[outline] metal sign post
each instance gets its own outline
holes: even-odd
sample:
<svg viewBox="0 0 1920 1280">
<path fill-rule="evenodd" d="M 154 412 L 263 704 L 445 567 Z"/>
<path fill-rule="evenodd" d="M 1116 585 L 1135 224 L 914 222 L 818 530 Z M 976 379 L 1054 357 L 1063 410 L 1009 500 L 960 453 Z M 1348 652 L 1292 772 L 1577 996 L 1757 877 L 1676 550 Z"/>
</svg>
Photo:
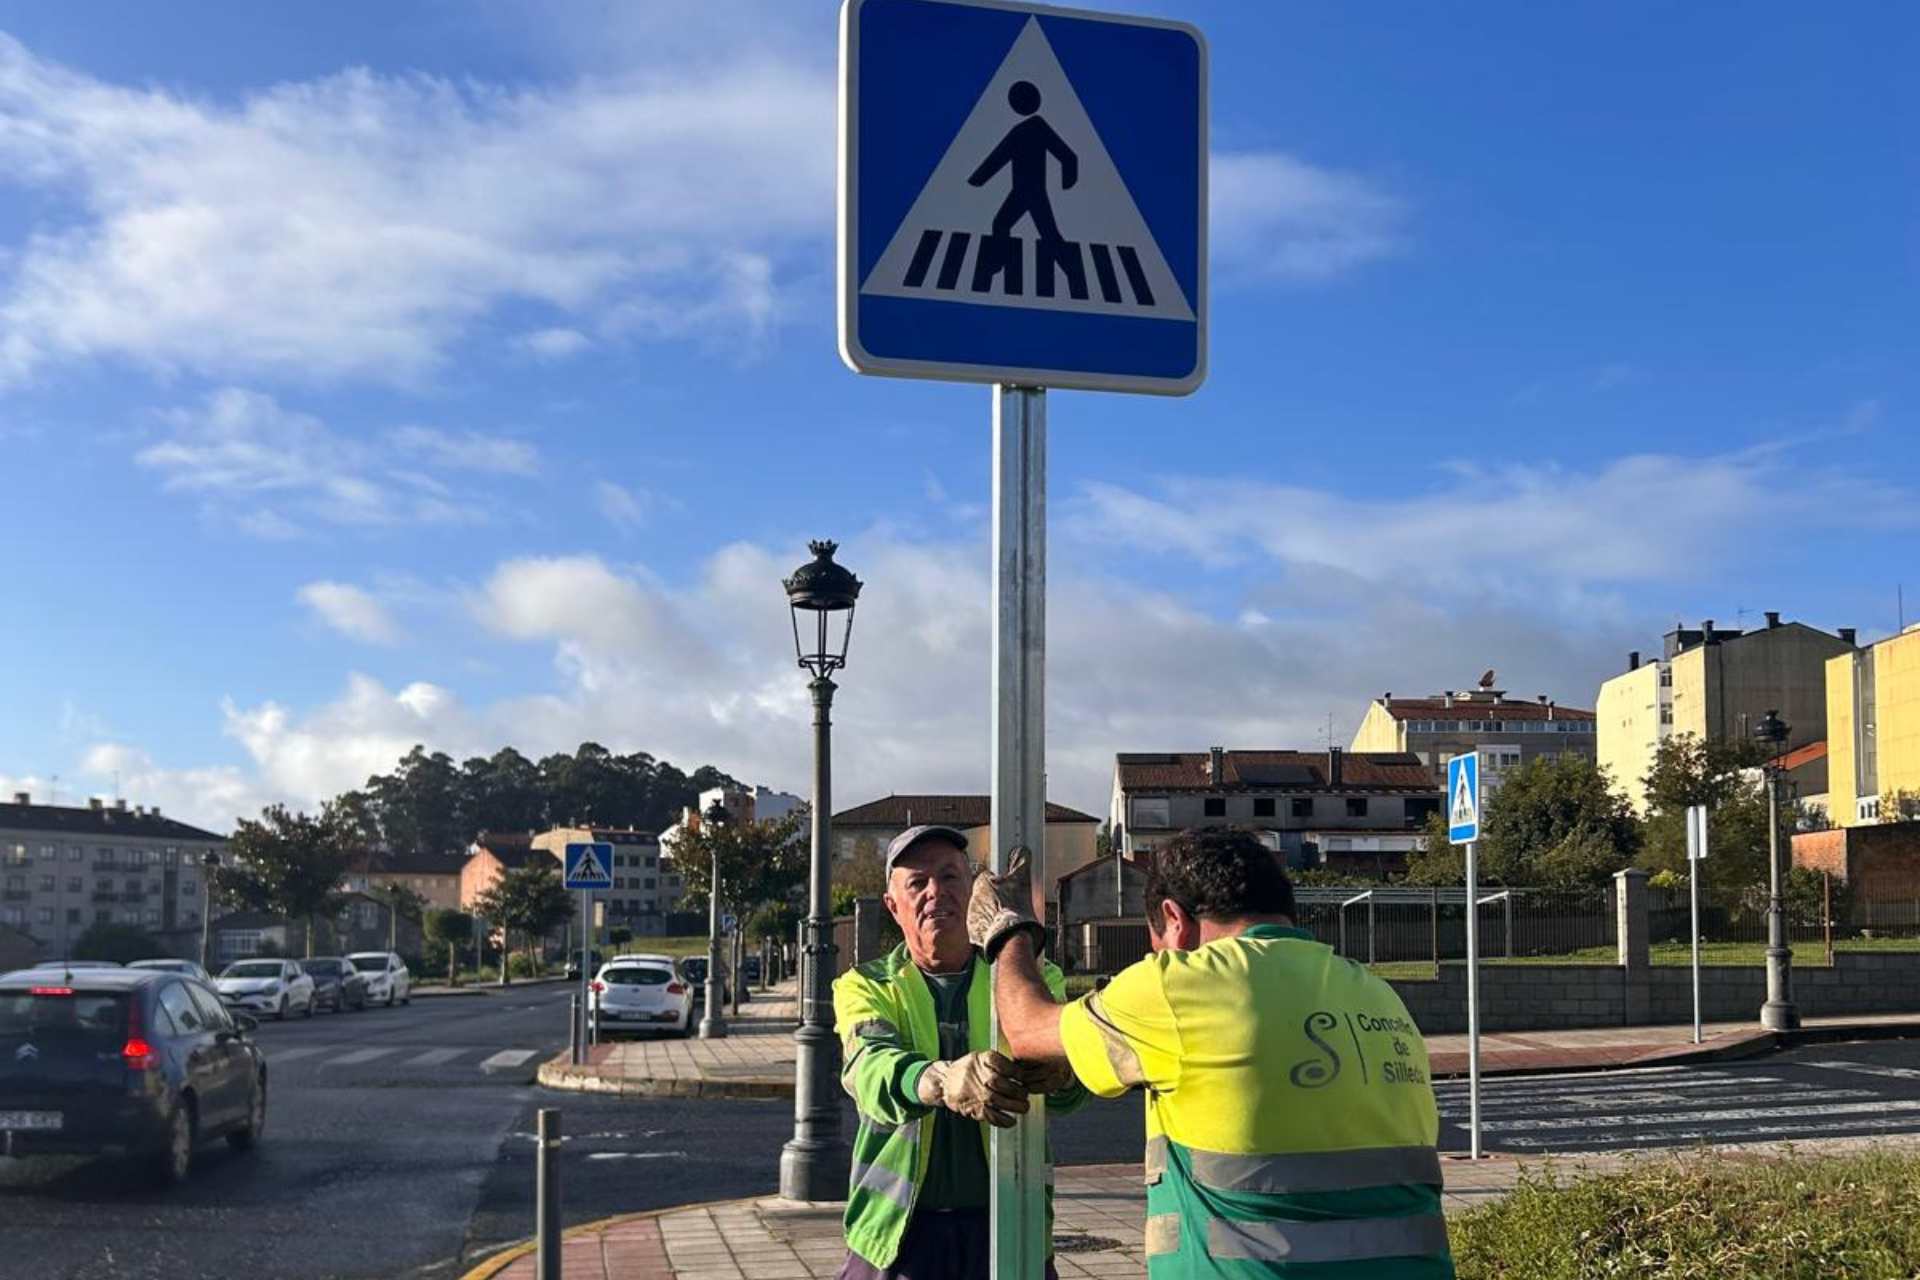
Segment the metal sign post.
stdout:
<svg viewBox="0 0 1920 1280">
<path fill-rule="evenodd" d="M 579 962 L 581 966 L 579 1022 L 575 1029 L 574 1042 L 579 1046 L 575 1055 L 576 1064 L 584 1060 L 591 1022 L 589 1011 L 590 985 L 593 977 L 589 960 L 594 932 L 592 913 L 592 891 L 612 888 L 613 845 L 609 842 L 575 842 L 565 845 L 563 887 L 580 892 Z"/>
<path fill-rule="evenodd" d="M 1707 855 L 1707 808 L 1703 805 L 1692 805 L 1686 810 L 1691 918 L 1691 975 L 1693 1010 L 1693 1043 L 1702 1044 L 1700 901 L 1700 863 Z"/>
<path fill-rule="evenodd" d="M 588 939 L 591 935 L 591 891 L 582 889 L 580 893 L 580 944 L 579 959 L 581 970 L 579 1001 L 578 1005 L 580 1022 L 574 1042 L 577 1047 L 576 1065 L 585 1061 L 587 1043 L 592 1021 L 589 1010 L 590 986 L 592 979 Z"/>
<path fill-rule="evenodd" d="M 1043 389 L 1002 385 L 994 389 L 993 672 L 991 854 L 993 872 L 1005 873 L 1013 850 L 1024 846 L 1032 860 L 1032 883 L 1043 892 L 1046 881 L 1044 765 L 1045 567 L 1045 393 Z M 993 1128 L 991 1142 L 990 1250 L 996 1278 L 1038 1280 L 1044 1274 L 1047 1248 L 1046 1205 L 1045 1102 L 1036 1096 L 1028 1113 L 1011 1129 Z M 995 1008 L 992 1042 L 1003 1047 Z"/>
<path fill-rule="evenodd" d="M 1470 1158 L 1477 1160 L 1482 1156 L 1481 1138 L 1478 898 L 1477 845 L 1480 837 L 1482 809 L 1478 752 L 1450 758 L 1447 771 L 1450 841 L 1465 846 L 1468 1035 L 1469 1045 Z"/>
</svg>

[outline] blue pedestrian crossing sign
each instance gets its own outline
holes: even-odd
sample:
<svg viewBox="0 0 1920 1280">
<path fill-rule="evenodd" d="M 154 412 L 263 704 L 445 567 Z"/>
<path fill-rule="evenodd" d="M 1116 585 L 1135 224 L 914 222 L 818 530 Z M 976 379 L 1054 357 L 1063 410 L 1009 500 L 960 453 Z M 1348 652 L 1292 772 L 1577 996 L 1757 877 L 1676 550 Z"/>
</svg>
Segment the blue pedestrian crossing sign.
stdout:
<svg viewBox="0 0 1920 1280">
<path fill-rule="evenodd" d="M 1476 843 L 1480 837 L 1481 812 L 1480 774 L 1477 751 L 1451 757 L 1447 766 L 1447 795 L 1450 842 L 1457 844 Z"/>
<path fill-rule="evenodd" d="M 843 0 L 839 329 L 842 358 L 859 373 L 1084 389 L 1187 394 L 1205 377 L 1207 298 L 1207 51 L 1200 33 L 1189 24 L 988 0 Z"/>
<path fill-rule="evenodd" d="M 607 842 L 581 842 L 566 844 L 564 887 L 569 890 L 606 890 L 612 887 L 611 869 L 613 862 L 614 845 Z"/>
</svg>

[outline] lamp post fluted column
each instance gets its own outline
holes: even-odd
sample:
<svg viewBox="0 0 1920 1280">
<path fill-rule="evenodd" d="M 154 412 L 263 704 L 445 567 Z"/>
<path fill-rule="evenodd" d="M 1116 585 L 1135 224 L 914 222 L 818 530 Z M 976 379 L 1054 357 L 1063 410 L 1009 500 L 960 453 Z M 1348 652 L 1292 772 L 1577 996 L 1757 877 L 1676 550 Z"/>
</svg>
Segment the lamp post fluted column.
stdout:
<svg viewBox="0 0 1920 1280">
<path fill-rule="evenodd" d="M 711 847 L 709 895 L 710 930 L 707 968 L 704 991 L 704 1010 L 698 1032 L 700 1039 L 727 1038 L 728 1030 L 723 1010 L 724 988 L 721 977 L 722 957 L 720 904 L 722 887 L 718 842 Z M 717 801 L 704 815 L 704 821 L 709 828 L 717 828 L 726 821 L 726 811 Z"/>
<path fill-rule="evenodd" d="M 1753 735 L 1769 749 L 1770 757 L 1765 766 L 1769 836 L 1768 944 L 1766 950 L 1767 998 L 1761 1009 L 1761 1023 L 1765 1029 L 1780 1031 L 1796 1029 L 1801 1021 L 1791 995 L 1791 948 L 1788 944 L 1783 893 L 1786 873 L 1782 860 L 1779 795 L 1782 775 L 1781 756 L 1789 739 L 1789 727 L 1771 709 Z"/>
<path fill-rule="evenodd" d="M 830 916 L 831 882 L 831 704 L 836 685 L 822 674 L 809 682 L 814 710 L 815 759 L 812 801 L 809 903 L 802 971 L 806 985 L 801 994 L 801 1023 L 796 1035 L 795 1132 L 781 1154 L 780 1194 L 787 1199 L 810 1201 L 837 1200 L 846 1194 L 848 1151 L 841 1137 L 837 1081 L 840 1073 L 839 1046 L 830 1024 L 835 950 Z"/>
</svg>

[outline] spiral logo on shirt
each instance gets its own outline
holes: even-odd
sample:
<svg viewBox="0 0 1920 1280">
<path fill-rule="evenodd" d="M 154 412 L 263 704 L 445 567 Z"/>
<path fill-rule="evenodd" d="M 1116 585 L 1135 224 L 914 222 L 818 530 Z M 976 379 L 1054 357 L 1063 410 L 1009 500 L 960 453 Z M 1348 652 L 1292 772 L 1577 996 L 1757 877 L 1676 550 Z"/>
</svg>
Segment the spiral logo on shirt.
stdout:
<svg viewBox="0 0 1920 1280">
<path fill-rule="evenodd" d="M 1289 1072 L 1291 1082 L 1297 1087 L 1307 1089 L 1323 1087 L 1336 1079 L 1341 1069 L 1341 1059 L 1336 1050 L 1318 1033 L 1337 1029 L 1339 1022 L 1335 1015 L 1327 1011 L 1319 1010 L 1307 1015 L 1302 1024 L 1303 1034 L 1318 1048 L 1322 1056 L 1304 1059 L 1294 1065 Z"/>
</svg>

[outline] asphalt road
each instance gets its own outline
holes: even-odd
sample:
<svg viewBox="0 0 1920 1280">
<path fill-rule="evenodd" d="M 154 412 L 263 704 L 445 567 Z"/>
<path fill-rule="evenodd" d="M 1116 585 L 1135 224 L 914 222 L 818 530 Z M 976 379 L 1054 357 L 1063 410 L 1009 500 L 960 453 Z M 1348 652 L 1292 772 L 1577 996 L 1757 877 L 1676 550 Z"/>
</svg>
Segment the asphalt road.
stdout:
<svg viewBox="0 0 1920 1280">
<path fill-rule="evenodd" d="M 1483 1148 L 1518 1153 L 1616 1151 L 1710 1144 L 1801 1141 L 1824 1136 L 1920 1135 L 1920 1041 L 1879 1041 L 1809 1046 L 1751 1061 L 1717 1065 L 1489 1079 L 1482 1083 Z M 1435 1088 L 1442 1112 L 1441 1147 L 1447 1150 L 1467 1150 L 1468 1093 L 1465 1081 L 1448 1080 Z"/>
</svg>

